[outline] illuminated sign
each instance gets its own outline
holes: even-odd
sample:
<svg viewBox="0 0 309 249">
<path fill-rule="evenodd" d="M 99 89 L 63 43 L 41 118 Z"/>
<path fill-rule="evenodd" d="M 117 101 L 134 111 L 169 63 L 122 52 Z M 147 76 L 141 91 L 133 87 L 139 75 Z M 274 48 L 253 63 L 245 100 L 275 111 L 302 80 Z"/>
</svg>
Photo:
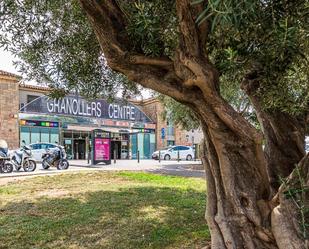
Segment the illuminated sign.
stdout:
<svg viewBox="0 0 309 249">
<path fill-rule="evenodd" d="M 135 120 L 135 107 L 131 106 L 122 106 L 118 104 L 109 104 L 108 111 L 109 118 L 114 119 L 120 119 L 131 120 Z"/>
<path fill-rule="evenodd" d="M 56 113 L 74 115 L 87 116 L 100 117 L 101 115 L 101 103 L 99 102 L 92 102 L 88 103 L 82 99 L 70 98 L 64 98 L 62 99 L 58 99 L 48 100 L 47 105 L 47 109 L 49 113 Z"/>
<path fill-rule="evenodd" d="M 110 139 L 108 138 L 95 138 L 94 142 L 95 150 L 95 160 L 97 161 L 101 161 L 110 160 Z"/>
<path fill-rule="evenodd" d="M 42 96 L 33 101 L 21 108 L 20 112 L 33 113 L 58 114 L 72 116 L 78 116 L 99 118 L 106 119 L 140 122 L 143 123 L 153 123 L 153 121 L 146 115 L 136 106 L 126 101 L 118 99 L 113 102 L 115 103 L 109 103 L 105 100 L 101 99 L 92 101 L 87 101 L 82 98 L 78 96 L 67 96 L 61 99 L 51 99 L 46 96 Z"/>
<path fill-rule="evenodd" d="M 92 164 L 99 164 L 97 163 L 103 162 L 107 164 L 111 164 L 111 133 L 100 129 L 96 129 L 92 131 L 92 142 L 93 146 L 92 155 Z"/>
<path fill-rule="evenodd" d="M 25 126 L 33 126 L 46 127 L 57 128 L 59 127 L 59 123 L 57 122 L 44 121 L 28 120 L 20 120 L 20 125 Z"/>
</svg>

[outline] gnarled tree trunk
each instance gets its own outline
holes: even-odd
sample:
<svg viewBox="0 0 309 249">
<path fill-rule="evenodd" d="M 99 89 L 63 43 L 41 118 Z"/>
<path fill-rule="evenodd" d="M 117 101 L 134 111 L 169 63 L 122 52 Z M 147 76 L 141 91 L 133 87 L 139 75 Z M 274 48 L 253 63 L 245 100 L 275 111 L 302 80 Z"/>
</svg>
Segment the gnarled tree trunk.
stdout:
<svg viewBox="0 0 309 249">
<path fill-rule="evenodd" d="M 242 88 L 248 96 L 255 110 L 265 138 L 265 155 L 267 162 L 267 166 L 271 184 L 274 190 L 277 191 L 281 183 L 281 179 L 285 178 L 293 171 L 296 166 L 305 155 L 305 141 L 306 119 L 305 115 L 296 117 L 280 111 L 268 111 L 263 109 L 258 92 L 260 87 L 259 74 L 256 70 L 248 74 L 247 74 L 242 83 Z"/>
<path fill-rule="evenodd" d="M 206 141 L 205 145 L 207 153 L 203 159 L 206 170 L 207 186 L 207 208 L 206 217 L 211 233 L 212 242 L 211 244 L 212 248 L 277 248 L 276 243 L 271 231 L 271 226 L 269 218 L 271 210 L 269 205 L 270 189 L 266 169 L 266 163 L 263 154 L 261 144 L 261 137 L 257 136 L 256 139 L 249 139 L 255 135 L 252 135 L 248 137 L 240 133 L 232 131 L 228 126 L 217 117 L 208 118 L 212 115 L 209 110 L 207 110 L 203 107 L 199 109 L 203 126 L 204 134 L 206 134 Z M 247 127 L 238 127 L 241 131 L 245 131 L 248 134 L 255 132 Z"/>
<path fill-rule="evenodd" d="M 280 187 L 279 191 L 275 198 L 275 200 L 278 204 L 273 210 L 271 215 L 272 231 L 280 249 L 291 249 L 289 248 L 305 249 L 309 249 L 309 154 L 300 161 L 298 165 Z"/>
<path fill-rule="evenodd" d="M 200 12 L 203 7 L 202 5 L 191 5 L 191 0 L 176 0 L 176 8 L 179 24 L 179 45 L 175 52 L 175 56 L 173 60 L 163 57 L 157 58 L 151 57 L 131 51 L 131 42 L 126 33 L 126 20 L 125 16 L 115 0 L 79 0 L 82 7 L 86 12 L 110 67 L 124 74 L 131 80 L 137 82 L 146 87 L 167 95 L 188 106 L 196 113 L 200 120 L 206 138 L 204 164 L 206 169 L 208 197 L 207 206 L 207 219 L 211 233 L 212 249 L 240 249 L 244 248 L 257 249 L 267 249 L 278 248 L 282 243 L 276 240 L 285 240 L 276 235 L 277 230 L 272 227 L 270 215 L 275 206 L 271 199 L 271 187 L 267 170 L 267 165 L 262 147 L 262 135 L 253 127 L 220 96 L 219 87 L 219 75 L 214 66 L 210 63 L 204 48 L 208 33 L 208 23 L 197 26 L 195 22 L 196 14 Z"/>
</svg>

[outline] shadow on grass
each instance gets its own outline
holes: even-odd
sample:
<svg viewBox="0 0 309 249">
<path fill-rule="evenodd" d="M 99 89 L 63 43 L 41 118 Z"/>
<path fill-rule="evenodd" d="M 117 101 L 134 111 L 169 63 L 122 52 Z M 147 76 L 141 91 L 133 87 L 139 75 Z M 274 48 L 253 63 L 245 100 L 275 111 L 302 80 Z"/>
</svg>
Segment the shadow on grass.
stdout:
<svg viewBox="0 0 309 249">
<path fill-rule="evenodd" d="M 201 248 L 209 239 L 209 232 L 204 218 L 205 202 L 205 194 L 197 191 L 163 187 L 139 187 L 122 188 L 117 191 L 99 191 L 55 198 L 41 198 L 26 202 L 11 202 L 0 210 L 0 248 L 88 248 L 135 248 Z"/>
</svg>

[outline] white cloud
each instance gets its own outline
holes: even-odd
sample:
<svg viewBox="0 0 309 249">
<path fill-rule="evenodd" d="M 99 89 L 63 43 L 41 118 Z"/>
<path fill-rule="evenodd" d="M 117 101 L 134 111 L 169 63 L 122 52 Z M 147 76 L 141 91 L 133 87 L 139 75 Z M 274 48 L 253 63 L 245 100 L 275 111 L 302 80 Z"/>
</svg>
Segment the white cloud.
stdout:
<svg viewBox="0 0 309 249">
<path fill-rule="evenodd" d="M 0 49 L 0 70 L 3 70 L 8 72 L 13 73 L 20 75 L 17 70 L 13 64 L 14 57 L 10 52 L 4 51 L 1 47 Z"/>
<path fill-rule="evenodd" d="M 3 48 L 0 48 L 0 70 L 2 70 L 22 76 L 22 74 L 16 70 L 18 69 L 13 65 L 13 61 L 16 60 L 17 60 L 11 53 L 3 50 Z M 143 89 L 141 93 L 143 98 L 145 99 L 150 98 L 153 96 L 153 91 L 147 89 Z M 28 81 L 25 83 L 33 85 L 37 85 L 38 84 L 34 81 Z M 140 97 L 137 99 L 141 99 Z"/>
</svg>

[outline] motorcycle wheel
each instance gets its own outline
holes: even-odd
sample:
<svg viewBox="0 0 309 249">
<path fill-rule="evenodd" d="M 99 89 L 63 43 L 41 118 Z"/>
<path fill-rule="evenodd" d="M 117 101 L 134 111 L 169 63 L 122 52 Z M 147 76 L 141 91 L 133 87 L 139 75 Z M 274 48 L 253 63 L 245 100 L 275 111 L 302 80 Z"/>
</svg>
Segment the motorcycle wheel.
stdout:
<svg viewBox="0 0 309 249">
<path fill-rule="evenodd" d="M 9 162 L 5 162 L 1 167 L 1 173 L 11 173 L 13 170 L 13 164 Z"/>
<path fill-rule="evenodd" d="M 36 162 L 34 160 L 30 160 L 28 159 L 24 161 L 23 168 L 25 172 L 33 172 L 36 168 Z"/>
<path fill-rule="evenodd" d="M 61 159 L 57 165 L 57 169 L 60 170 L 64 170 L 68 169 L 69 165 L 69 164 L 68 160 L 64 159 L 62 161 Z"/>
<path fill-rule="evenodd" d="M 43 170 L 44 169 L 49 169 L 50 166 L 49 165 L 46 161 L 47 160 L 43 160 L 42 163 Z"/>
</svg>

